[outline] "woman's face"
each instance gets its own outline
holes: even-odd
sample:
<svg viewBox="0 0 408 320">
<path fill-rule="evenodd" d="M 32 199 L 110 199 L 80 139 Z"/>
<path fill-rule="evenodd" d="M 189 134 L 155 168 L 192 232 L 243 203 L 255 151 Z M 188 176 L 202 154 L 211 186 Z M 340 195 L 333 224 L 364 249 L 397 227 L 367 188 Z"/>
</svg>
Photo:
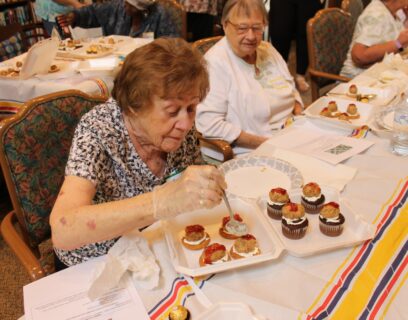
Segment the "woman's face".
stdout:
<svg viewBox="0 0 408 320">
<path fill-rule="evenodd" d="M 153 99 L 153 105 L 145 110 L 134 112 L 136 116 L 131 116 L 130 122 L 131 122 L 141 143 L 151 144 L 161 151 L 166 152 L 172 152 L 177 150 L 181 145 L 185 137 L 193 125 L 195 119 L 196 107 L 199 102 L 198 92 L 197 90 L 193 93 L 187 94 L 181 97 L 174 98 L 162 99 L 156 96 Z"/>
<path fill-rule="evenodd" d="M 261 12 L 252 12 L 249 17 L 238 15 L 236 9 L 232 9 L 230 16 L 224 24 L 224 30 L 229 43 L 236 55 L 242 58 L 250 57 L 254 55 L 257 48 L 261 42 L 265 24 Z"/>
</svg>

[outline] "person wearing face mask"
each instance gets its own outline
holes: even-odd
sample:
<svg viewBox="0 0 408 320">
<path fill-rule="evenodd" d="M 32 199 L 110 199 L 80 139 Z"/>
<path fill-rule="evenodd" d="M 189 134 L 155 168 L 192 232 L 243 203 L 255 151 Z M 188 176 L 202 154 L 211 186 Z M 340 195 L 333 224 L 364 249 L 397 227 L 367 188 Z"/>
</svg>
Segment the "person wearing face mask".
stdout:
<svg viewBox="0 0 408 320">
<path fill-rule="evenodd" d="M 160 2 L 152 0 L 112 0 L 107 2 L 97 3 L 73 11 L 64 15 L 57 16 L 56 18 L 59 24 L 62 28 L 69 26 L 74 27 L 89 28 L 102 27 L 103 36 L 116 35 L 122 35 L 134 37 L 148 37 L 153 32 L 154 38 L 165 37 L 181 37 L 181 29 L 171 15 Z"/>
<path fill-rule="evenodd" d="M 61 269 L 107 253 L 120 236 L 134 229 L 147 226 L 160 219 L 173 217 L 179 214 L 202 208 L 211 208 L 220 203 L 226 185 L 223 174 L 214 166 L 194 165 L 202 161 L 194 124 L 196 106 L 207 94 L 209 85 L 208 76 L 203 57 L 186 42 L 179 38 L 161 38 L 133 51 L 128 55 L 121 70 L 115 79 L 111 98 L 107 102 L 96 107 L 82 117 L 76 129 L 66 167 L 64 181 L 50 217 L 53 244 L 57 257 L 56 266 Z M 174 177 L 174 172 L 182 172 L 177 180 L 170 180 L 165 177 Z"/>
<path fill-rule="evenodd" d="M 257 147 L 277 131 L 284 127 L 288 120 L 302 112 L 303 104 L 292 77 L 283 58 L 270 43 L 261 40 L 267 21 L 267 13 L 262 0 L 229 0 L 225 5 L 222 16 L 222 20 L 225 36 L 208 51 L 205 55 L 208 65 L 210 80 L 210 91 L 205 100 L 198 105 L 196 123 L 197 128 L 205 138 L 224 139 L 233 145 L 235 154 L 246 152 Z"/>
<path fill-rule="evenodd" d="M 408 0 L 372 0 L 359 17 L 356 24 L 351 44 L 347 56 L 340 74 L 346 77 L 352 78 L 356 76 L 374 63 L 382 60 L 386 53 L 397 53 L 404 50 L 408 45 L 408 30 L 404 25 L 404 21 L 400 18 L 405 14 L 399 15 L 398 12 L 407 11 L 408 4 Z"/>
</svg>

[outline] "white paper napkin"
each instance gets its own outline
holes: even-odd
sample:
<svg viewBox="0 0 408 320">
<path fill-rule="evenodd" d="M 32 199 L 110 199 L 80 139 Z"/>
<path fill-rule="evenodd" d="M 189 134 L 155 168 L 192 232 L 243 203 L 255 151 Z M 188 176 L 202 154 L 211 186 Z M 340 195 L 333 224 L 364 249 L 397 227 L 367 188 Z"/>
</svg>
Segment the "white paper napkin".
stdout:
<svg viewBox="0 0 408 320">
<path fill-rule="evenodd" d="M 109 251 L 106 258 L 106 262 L 102 263 L 95 271 L 95 278 L 88 292 L 89 298 L 93 300 L 104 294 L 111 288 L 117 285 L 125 272 L 130 271 L 134 284 L 139 287 L 150 289 L 157 287 L 159 279 L 160 268 L 156 262 L 155 256 L 151 251 L 146 240 L 138 230 L 135 230 L 121 237 Z"/>
</svg>

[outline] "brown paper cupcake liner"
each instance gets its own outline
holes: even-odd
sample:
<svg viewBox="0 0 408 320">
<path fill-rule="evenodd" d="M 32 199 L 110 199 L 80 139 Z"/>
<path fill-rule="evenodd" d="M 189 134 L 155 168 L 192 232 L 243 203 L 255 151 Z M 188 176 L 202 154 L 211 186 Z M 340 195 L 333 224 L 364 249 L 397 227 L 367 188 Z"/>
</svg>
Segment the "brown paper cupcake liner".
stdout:
<svg viewBox="0 0 408 320">
<path fill-rule="evenodd" d="M 333 237 L 338 236 L 342 233 L 343 229 L 343 224 L 336 225 L 332 225 L 324 224 L 324 223 L 320 221 L 319 224 L 320 231 L 325 235 Z"/>
<path fill-rule="evenodd" d="M 283 235 L 290 239 L 292 239 L 294 240 L 303 238 L 305 235 L 307 230 L 307 226 L 305 227 L 300 228 L 296 229 L 291 229 L 288 227 L 282 224 L 282 231 Z"/>
</svg>

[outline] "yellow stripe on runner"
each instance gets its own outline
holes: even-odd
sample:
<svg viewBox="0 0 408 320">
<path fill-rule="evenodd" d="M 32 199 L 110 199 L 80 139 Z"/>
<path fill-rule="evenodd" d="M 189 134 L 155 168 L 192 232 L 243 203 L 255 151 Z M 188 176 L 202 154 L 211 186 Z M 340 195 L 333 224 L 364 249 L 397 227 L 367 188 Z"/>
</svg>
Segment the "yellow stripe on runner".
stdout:
<svg viewBox="0 0 408 320">
<path fill-rule="evenodd" d="M 352 286 L 348 290 L 347 294 L 343 297 L 339 304 L 331 315 L 331 319 L 355 319 L 361 314 L 372 295 L 373 291 L 376 287 L 378 280 L 383 273 L 385 268 L 389 266 L 390 261 L 404 244 L 408 233 L 408 203 L 406 203 L 400 213 L 394 219 L 384 235 L 382 236 L 381 241 L 377 242 L 375 247 L 370 256 L 364 268 L 354 281 Z"/>
<path fill-rule="evenodd" d="M 405 282 L 408 278 L 408 271 L 402 279 L 400 283 L 395 291 L 389 300 L 385 308 L 384 309 L 383 313 L 381 314 L 380 319 L 384 319 L 384 318 L 390 307 L 393 301 L 404 284 Z"/>
</svg>

